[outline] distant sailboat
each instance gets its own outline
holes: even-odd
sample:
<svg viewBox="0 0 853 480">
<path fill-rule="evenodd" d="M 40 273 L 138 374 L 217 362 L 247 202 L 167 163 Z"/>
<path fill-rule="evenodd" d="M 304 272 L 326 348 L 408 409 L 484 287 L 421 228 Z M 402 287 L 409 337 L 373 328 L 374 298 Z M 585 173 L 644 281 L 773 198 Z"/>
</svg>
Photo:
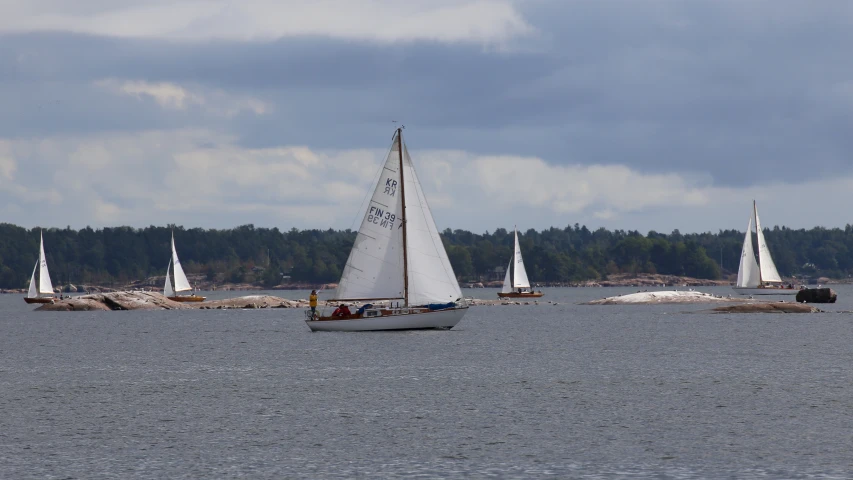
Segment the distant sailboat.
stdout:
<svg viewBox="0 0 853 480">
<path fill-rule="evenodd" d="M 773 295 L 796 294 L 797 290 L 791 285 L 785 287 L 773 261 L 762 231 L 756 205 L 754 201 L 753 214 L 750 218 L 744 240 L 736 285 L 734 289 L 737 293 L 745 295 Z M 758 260 L 757 262 L 752 241 L 752 225 L 754 215 L 758 248 Z"/>
<path fill-rule="evenodd" d="M 501 298 L 537 298 L 545 295 L 541 292 L 534 292 L 531 288 L 522 257 L 518 238 L 517 229 L 514 232 L 514 252 L 508 265 L 502 289 L 497 295 Z"/>
<path fill-rule="evenodd" d="M 452 328 L 463 318 L 468 307 L 462 299 L 461 292 L 402 137 L 402 129 L 397 129 L 388 155 L 336 290 L 334 303 L 361 302 L 366 306 L 348 314 L 338 311 L 339 315 L 315 316 L 308 310 L 306 323 L 312 331 L 356 331 Z"/>
<path fill-rule="evenodd" d="M 49 274 L 44 249 L 43 234 L 40 233 L 40 243 L 39 258 L 34 268 L 29 285 L 27 296 L 25 298 L 25 302 L 29 304 L 38 303 L 50 303 L 55 300 L 55 296 Z M 36 282 L 36 275 L 38 271 L 38 288 Z"/>
<path fill-rule="evenodd" d="M 171 300 L 182 302 L 200 302 L 204 301 L 206 297 L 199 296 L 194 294 L 186 295 L 179 295 L 180 292 L 192 291 L 192 289 L 184 272 L 177 254 L 174 239 L 174 234 L 172 234 L 171 244 L 172 256 L 167 267 L 164 290 L 164 295 Z M 172 286 L 169 274 L 170 268 L 174 274 L 174 289 Z"/>
</svg>

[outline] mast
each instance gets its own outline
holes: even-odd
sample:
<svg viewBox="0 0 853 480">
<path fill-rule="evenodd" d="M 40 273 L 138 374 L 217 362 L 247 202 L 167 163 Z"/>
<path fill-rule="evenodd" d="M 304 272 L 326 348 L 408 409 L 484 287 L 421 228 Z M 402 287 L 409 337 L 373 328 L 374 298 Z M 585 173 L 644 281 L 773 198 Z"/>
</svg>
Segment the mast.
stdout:
<svg viewBox="0 0 853 480">
<path fill-rule="evenodd" d="M 515 289 L 515 274 L 517 270 L 516 266 L 515 266 L 517 262 L 516 253 L 518 249 L 517 226 L 518 225 L 514 225 L 514 245 L 512 259 L 512 275 L 511 280 L 513 289 Z"/>
<path fill-rule="evenodd" d="M 763 284 L 763 281 L 761 267 L 761 245 L 759 241 L 758 243 L 759 253 L 758 257 L 759 275 L 759 286 Z M 758 222 L 756 202 L 754 199 L 753 203 L 754 211 L 754 217 L 756 221 L 756 234 L 758 234 L 759 223 Z"/>
<path fill-rule="evenodd" d="M 404 306 L 408 308 L 408 269 L 407 246 L 407 226 L 405 192 L 404 169 L 402 139 L 401 140 L 402 128 L 397 128 L 397 139 L 400 169 L 400 190 L 401 194 L 402 232 L 403 266 L 404 294 Z"/>
</svg>

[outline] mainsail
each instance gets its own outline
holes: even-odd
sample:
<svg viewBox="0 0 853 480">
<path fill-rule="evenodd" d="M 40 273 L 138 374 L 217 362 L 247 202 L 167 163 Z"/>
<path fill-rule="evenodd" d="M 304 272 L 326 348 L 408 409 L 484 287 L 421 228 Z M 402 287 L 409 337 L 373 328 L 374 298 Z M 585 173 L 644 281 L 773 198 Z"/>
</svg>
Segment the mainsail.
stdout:
<svg viewBox="0 0 853 480">
<path fill-rule="evenodd" d="M 743 288 L 754 288 L 760 286 L 760 274 L 758 265 L 755 259 L 755 254 L 752 241 L 752 218 L 750 217 L 743 245 L 736 286 Z"/>
<path fill-rule="evenodd" d="M 37 270 L 39 266 L 38 260 L 34 266 L 34 268 L 29 285 L 28 293 L 26 298 L 34 298 L 38 296 L 38 291 L 36 285 L 35 279 Z"/>
<path fill-rule="evenodd" d="M 781 283 L 781 279 L 779 274 L 773 261 L 763 235 L 757 210 L 754 201 L 754 210 L 758 247 L 758 259 L 760 270 L 760 282 L 776 282 Z"/>
<path fill-rule="evenodd" d="M 165 279 L 164 296 L 169 297 L 174 296 L 175 293 L 172 287 L 169 272 L 172 262 L 170 258 L 167 268 Z"/>
<path fill-rule="evenodd" d="M 513 288 L 529 288 L 530 284 L 526 272 L 521 254 L 520 247 L 518 239 L 517 230 L 515 230 L 514 264 L 515 268 L 513 279 Z"/>
<path fill-rule="evenodd" d="M 172 250 L 172 257 L 171 261 L 173 266 L 175 284 L 174 291 L 177 292 L 187 291 L 192 289 L 184 272 L 181 266 L 181 264 L 176 251 L 174 239 L 174 234 L 172 234 L 171 244 Z"/>
<path fill-rule="evenodd" d="M 400 168 L 398 143 L 394 141 L 388 155 L 359 229 L 352 249 L 344 268 L 335 297 L 342 300 L 377 299 L 400 299 L 404 298 L 402 228 L 402 202 L 400 192 Z"/>
<path fill-rule="evenodd" d="M 460 290 L 410 157 L 398 129 L 395 135 L 377 184 L 366 211 L 335 295 L 338 300 L 369 300 L 404 299 L 411 305 L 453 301 L 462 297 Z"/>
<path fill-rule="evenodd" d="M 39 265 L 39 293 L 44 294 L 52 294 L 54 293 L 48 270 L 44 249 L 43 234 L 40 233 L 40 242 Z"/>
</svg>

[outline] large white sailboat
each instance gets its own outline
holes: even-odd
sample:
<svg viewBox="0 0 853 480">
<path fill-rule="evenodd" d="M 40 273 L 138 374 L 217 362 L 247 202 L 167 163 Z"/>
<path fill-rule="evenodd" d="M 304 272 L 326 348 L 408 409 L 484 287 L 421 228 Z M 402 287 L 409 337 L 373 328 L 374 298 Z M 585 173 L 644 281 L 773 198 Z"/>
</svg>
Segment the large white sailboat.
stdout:
<svg viewBox="0 0 853 480">
<path fill-rule="evenodd" d="M 798 290 L 791 285 L 784 285 L 773 261 L 762 231 L 756 205 L 754 200 L 753 214 L 750 218 L 743 245 L 736 286 L 732 288 L 741 295 L 775 295 L 796 294 Z M 752 231 L 753 216 L 755 220 L 756 234 L 758 245 L 758 260 L 757 262 L 752 241 Z"/>
<path fill-rule="evenodd" d="M 35 266 L 30 280 L 28 292 L 25 298 L 25 302 L 29 304 L 40 303 L 51 303 L 56 299 L 53 289 L 47 265 L 44 249 L 43 234 L 40 232 L 40 243 L 39 258 Z M 36 275 L 38 271 L 38 282 L 36 282 Z"/>
<path fill-rule="evenodd" d="M 517 229 L 514 229 L 514 252 L 508 265 L 502 289 L 497 295 L 501 298 L 537 298 L 545 295 L 541 292 L 534 292 L 531 288 L 522 257 L 518 238 Z"/>
<path fill-rule="evenodd" d="M 191 291 L 192 289 L 184 272 L 177 254 L 174 239 L 174 234 L 172 233 L 171 245 L 172 253 L 166 273 L 164 291 L 164 295 L 171 300 L 182 302 L 200 302 L 204 301 L 206 297 L 199 296 L 193 293 L 189 295 L 177 295 L 181 292 Z M 174 289 L 172 286 L 171 279 L 169 274 L 170 268 L 174 274 Z"/>
<path fill-rule="evenodd" d="M 468 307 L 463 298 L 410 157 L 402 138 L 402 129 L 398 128 L 343 272 L 333 300 L 326 303 L 342 306 L 355 301 L 364 305 L 356 311 L 348 313 L 339 309 L 331 315 L 314 315 L 308 309 L 306 323 L 312 331 L 359 331 L 452 328 L 462 319 Z"/>
</svg>

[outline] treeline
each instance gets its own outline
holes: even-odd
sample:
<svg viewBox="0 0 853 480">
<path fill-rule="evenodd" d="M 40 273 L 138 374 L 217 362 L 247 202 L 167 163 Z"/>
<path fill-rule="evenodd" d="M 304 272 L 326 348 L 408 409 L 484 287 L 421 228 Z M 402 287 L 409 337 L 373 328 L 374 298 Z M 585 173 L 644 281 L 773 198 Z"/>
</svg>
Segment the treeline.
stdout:
<svg viewBox="0 0 853 480">
<path fill-rule="evenodd" d="M 118 285 L 164 274 L 170 257 L 170 238 L 173 231 L 182 265 L 187 273 L 201 274 L 210 282 L 253 283 L 270 286 L 282 283 L 283 275 L 293 282 L 321 283 L 338 281 L 355 236 L 351 230 L 278 230 L 246 225 L 224 230 L 187 229 L 177 226 L 137 228 L 125 227 L 74 230 L 50 228 L 43 231 L 49 267 L 54 284 L 75 284 Z M 528 275 L 533 282 L 571 282 L 603 278 L 612 273 L 657 273 L 716 279 L 737 272 L 744 232 L 726 230 L 715 233 L 683 234 L 676 230 L 669 234 L 600 229 L 593 231 L 576 224 L 562 229 L 528 230 L 519 236 Z M 853 227 L 848 225 L 843 229 L 819 228 L 794 230 L 782 227 L 765 230 L 765 237 L 781 275 L 818 275 L 840 278 L 853 273 Z M 444 230 L 442 236 L 455 272 L 463 281 L 500 279 L 496 267 L 506 267 L 513 249 L 513 232 L 500 228 L 491 233 L 477 234 L 462 230 Z M 0 224 L 0 288 L 22 288 L 26 286 L 38 255 L 39 229 L 28 230 L 11 224 Z"/>
</svg>

